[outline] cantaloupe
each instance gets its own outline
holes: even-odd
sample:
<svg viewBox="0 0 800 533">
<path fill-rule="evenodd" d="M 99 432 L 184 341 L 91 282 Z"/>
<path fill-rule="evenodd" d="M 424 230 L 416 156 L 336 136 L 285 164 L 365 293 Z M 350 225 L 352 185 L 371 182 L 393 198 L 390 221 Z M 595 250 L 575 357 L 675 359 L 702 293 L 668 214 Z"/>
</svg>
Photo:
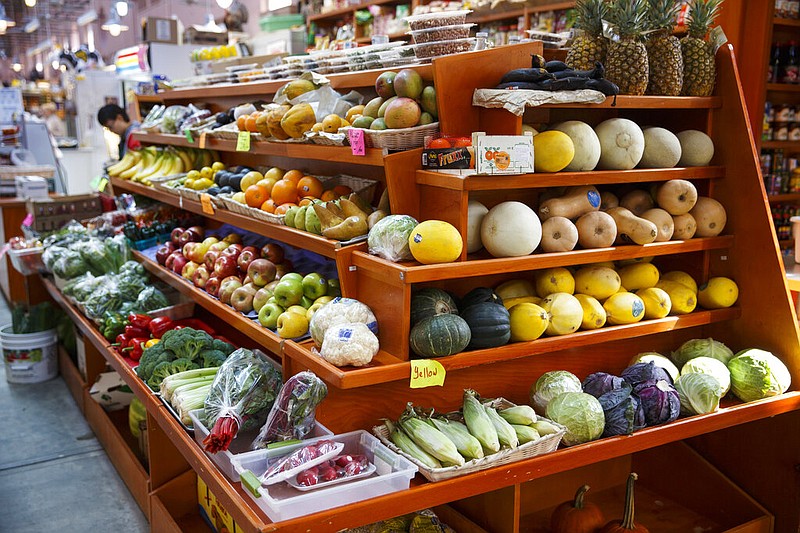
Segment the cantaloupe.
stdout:
<svg viewBox="0 0 800 533">
<path fill-rule="evenodd" d="M 682 151 L 680 142 L 677 136 L 667 129 L 658 127 L 645 128 L 643 132 L 645 144 L 642 158 L 638 166 L 641 168 L 671 168 L 676 166 L 680 159 Z"/>
<path fill-rule="evenodd" d="M 542 235 L 541 223 L 535 212 L 528 206 L 520 202 L 508 201 L 496 205 L 485 215 L 481 224 L 481 240 L 483 245 L 490 254 L 496 257 L 510 257 L 527 255 L 533 252 L 540 243 Z"/>
<path fill-rule="evenodd" d="M 640 161 L 644 151 L 644 136 L 640 127 L 634 122 L 628 119 L 620 118 L 612 118 L 601 123 L 595 128 L 601 147 L 601 154 L 598 166 L 603 169 L 616 170 L 627 170 L 635 168 Z"/>
<path fill-rule="evenodd" d="M 488 212 L 488 208 L 480 202 L 476 200 L 470 200 L 468 204 L 468 217 L 466 243 L 467 249 L 467 253 L 472 253 L 476 252 L 482 248 L 481 235 L 481 224 L 484 217 Z"/>
<path fill-rule="evenodd" d="M 678 163 L 679 166 L 707 166 L 711 161 L 714 154 L 714 144 L 712 139 L 706 134 L 698 130 L 686 130 L 676 134 L 681 145 L 681 157 Z"/>
<path fill-rule="evenodd" d="M 568 164 L 564 170 L 569 171 L 589 171 L 595 169 L 600 158 L 601 149 L 599 140 L 594 130 L 585 122 L 573 120 L 560 123 L 555 125 L 552 129 L 566 133 L 572 139 L 574 146 L 574 155 L 572 161 Z"/>
</svg>

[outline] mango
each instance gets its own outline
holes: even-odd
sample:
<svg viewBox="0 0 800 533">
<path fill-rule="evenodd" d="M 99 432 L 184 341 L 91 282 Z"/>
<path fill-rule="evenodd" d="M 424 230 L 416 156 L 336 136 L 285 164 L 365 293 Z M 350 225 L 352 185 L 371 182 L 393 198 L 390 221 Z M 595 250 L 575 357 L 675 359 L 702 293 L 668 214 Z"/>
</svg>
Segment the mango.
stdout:
<svg viewBox="0 0 800 533">
<path fill-rule="evenodd" d="M 385 116 L 385 111 L 388 106 L 392 102 L 398 98 L 394 96 L 393 96 L 382 103 L 379 108 L 377 118 L 381 118 Z"/>
<path fill-rule="evenodd" d="M 290 82 L 284 87 L 284 95 L 291 100 L 305 93 L 315 90 L 316 86 L 312 82 L 307 80 L 298 79 Z"/>
<path fill-rule="evenodd" d="M 435 118 L 429 113 L 427 112 L 423 112 L 420 116 L 419 121 L 419 125 L 426 125 L 435 122 Z"/>
<path fill-rule="evenodd" d="M 384 117 L 387 127 L 391 129 L 406 128 L 416 126 L 420 119 L 421 111 L 419 106 L 413 99 L 402 97 L 398 97 L 386 106 Z"/>
<path fill-rule="evenodd" d="M 302 103 L 294 106 L 284 114 L 280 121 L 280 126 L 289 137 L 296 138 L 301 138 L 305 132 L 310 130 L 316 122 L 315 114 L 313 109 L 309 103 Z"/>
<path fill-rule="evenodd" d="M 408 69 L 403 69 L 394 77 L 394 88 L 395 94 L 399 97 L 404 97 L 414 99 L 420 98 L 424 88 L 424 83 L 421 76 L 414 70 Z"/>
<path fill-rule="evenodd" d="M 436 92 L 434 86 L 426 86 L 423 90 L 420 99 L 421 106 L 424 111 L 430 113 L 434 117 L 438 117 L 438 112 L 436 100 Z"/>
<path fill-rule="evenodd" d="M 353 127 L 358 128 L 366 129 L 370 129 L 372 124 L 376 119 L 369 116 L 363 115 L 353 121 Z"/>
<path fill-rule="evenodd" d="M 386 130 L 387 128 L 384 118 L 377 118 L 371 124 L 369 129 L 374 130 Z"/>
<path fill-rule="evenodd" d="M 365 109 L 365 105 L 358 105 L 350 108 L 346 113 L 345 118 L 347 121 L 352 123 L 356 115 L 362 115 Z"/>
<path fill-rule="evenodd" d="M 397 75 L 395 72 L 384 72 L 376 79 L 375 86 L 375 91 L 380 97 L 387 98 L 395 96 L 396 94 L 394 86 L 394 81 Z"/>
<path fill-rule="evenodd" d="M 340 127 L 342 127 L 342 119 L 337 115 L 333 114 L 329 114 L 324 118 L 322 122 L 323 126 L 323 131 L 329 133 L 337 133 Z"/>
<path fill-rule="evenodd" d="M 368 116 L 374 118 L 378 118 L 379 109 L 384 102 L 384 99 L 381 97 L 377 97 L 369 101 L 362 111 L 362 116 Z"/>
</svg>

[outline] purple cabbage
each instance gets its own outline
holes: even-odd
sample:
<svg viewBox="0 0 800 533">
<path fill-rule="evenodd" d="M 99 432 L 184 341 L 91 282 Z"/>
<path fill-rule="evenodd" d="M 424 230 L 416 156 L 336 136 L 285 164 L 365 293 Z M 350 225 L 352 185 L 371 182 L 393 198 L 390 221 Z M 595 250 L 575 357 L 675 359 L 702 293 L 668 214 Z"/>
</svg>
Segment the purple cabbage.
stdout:
<svg viewBox="0 0 800 533">
<path fill-rule="evenodd" d="M 640 401 L 643 409 L 647 426 L 653 426 L 665 423 L 671 422 L 677 419 L 680 413 L 680 398 L 677 391 L 669 381 L 663 380 L 650 380 L 642 382 L 634 386 L 633 393 Z"/>
<path fill-rule="evenodd" d="M 622 378 L 603 372 L 596 372 L 586 377 L 582 384 L 583 392 L 587 393 L 598 399 L 606 393 L 622 388 L 625 382 Z"/>
<path fill-rule="evenodd" d="M 632 394 L 632 386 L 623 381 L 620 387 L 605 393 L 598 399 L 603 409 L 605 417 L 604 437 L 633 434 L 633 432 L 646 426 L 645 414 L 641 403 L 637 397 Z"/>
<path fill-rule="evenodd" d="M 647 381 L 658 381 L 663 380 L 672 385 L 674 381 L 666 370 L 652 362 L 635 363 L 624 370 L 620 376 L 634 387 L 640 383 Z"/>
</svg>

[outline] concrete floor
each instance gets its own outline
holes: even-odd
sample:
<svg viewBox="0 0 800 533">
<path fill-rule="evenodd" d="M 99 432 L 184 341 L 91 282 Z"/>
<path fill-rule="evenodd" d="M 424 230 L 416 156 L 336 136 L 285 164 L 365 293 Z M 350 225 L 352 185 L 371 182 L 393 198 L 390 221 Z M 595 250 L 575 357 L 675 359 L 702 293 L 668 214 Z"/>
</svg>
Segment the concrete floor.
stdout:
<svg viewBox="0 0 800 533">
<path fill-rule="evenodd" d="M 118 533 L 149 531 L 148 522 L 125 486 L 80 412 L 61 377 L 37 384 L 13 384 L 6 381 L 4 363 L 0 368 L 0 486 L 0 530 L 27 533 L 106 531 Z M 0 296 L 0 324 L 10 323 L 10 314 L 5 300 Z"/>
</svg>

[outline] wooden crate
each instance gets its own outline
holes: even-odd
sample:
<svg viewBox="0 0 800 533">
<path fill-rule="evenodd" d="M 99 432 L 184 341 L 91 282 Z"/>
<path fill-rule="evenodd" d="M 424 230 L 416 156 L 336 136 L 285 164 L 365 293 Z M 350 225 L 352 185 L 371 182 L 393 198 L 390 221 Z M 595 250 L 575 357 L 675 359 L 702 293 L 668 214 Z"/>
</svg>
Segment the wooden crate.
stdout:
<svg viewBox="0 0 800 533">
<path fill-rule="evenodd" d="M 197 476 L 194 471 L 189 470 L 150 493 L 150 520 L 151 530 L 166 533 L 189 531 L 201 533 L 212 531 L 202 518 L 198 510 L 197 491 Z"/>
</svg>

